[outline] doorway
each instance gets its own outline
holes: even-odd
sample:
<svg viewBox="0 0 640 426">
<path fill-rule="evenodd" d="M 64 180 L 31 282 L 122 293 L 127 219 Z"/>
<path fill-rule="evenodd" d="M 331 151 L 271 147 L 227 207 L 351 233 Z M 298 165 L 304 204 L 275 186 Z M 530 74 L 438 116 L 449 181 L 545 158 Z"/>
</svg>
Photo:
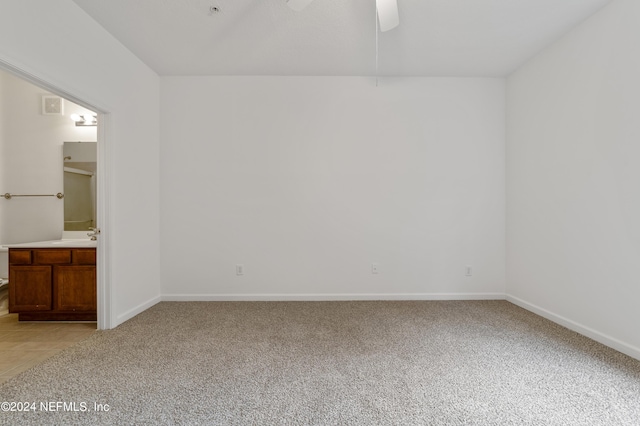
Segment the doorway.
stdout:
<svg viewBox="0 0 640 426">
<path fill-rule="evenodd" d="M 30 84 L 37 88 L 41 96 L 61 97 L 64 106 L 71 106 L 93 114 L 96 120 L 96 124 L 93 128 L 93 140 L 97 149 L 96 169 L 99 174 L 95 191 L 95 200 L 94 207 L 95 211 L 94 226 L 101 229 L 101 234 L 97 241 L 97 329 L 107 329 L 111 327 L 111 295 L 108 277 L 107 260 L 108 256 L 107 239 L 104 233 L 108 228 L 108 209 L 106 204 L 108 184 L 108 164 L 106 144 L 106 137 L 109 120 L 109 115 L 105 110 L 87 103 L 76 97 L 72 94 L 59 89 L 45 81 L 14 67 L 10 64 L 0 60 L 0 71 L 25 84 Z M 77 142 L 81 139 L 87 139 L 86 137 L 91 131 L 87 125 L 82 131 L 80 126 L 75 126 L 71 118 L 72 109 L 67 109 L 64 115 L 70 124 L 79 130 L 78 137 L 62 138 Z M 8 110 L 11 111 L 11 105 L 7 105 L 0 95 L 0 119 Z M 11 156 L 11 152 L 4 150 L 0 140 L 0 157 Z M 60 164 L 62 164 L 62 143 L 66 141 L 61 139 L 59 148 Z M 0 222 L 0 243 L 4 243 L 2 230 L 2 226 Z M 2 182 L 2 175 L 0 175 L 0 185 Z M 42 97 L 43 107 L 45 101 Z M 36 171 L 34 178 L 38 175 Z M 0 189 L 4 193 L 5 189 Z M 38 238 L 34 240 L 42 240 Z"/>
</svg>

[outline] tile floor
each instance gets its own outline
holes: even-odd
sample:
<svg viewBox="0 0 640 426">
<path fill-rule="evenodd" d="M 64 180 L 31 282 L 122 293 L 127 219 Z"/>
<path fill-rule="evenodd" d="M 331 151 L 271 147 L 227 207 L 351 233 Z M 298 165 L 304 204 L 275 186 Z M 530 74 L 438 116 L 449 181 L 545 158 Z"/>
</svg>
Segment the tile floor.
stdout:
<svg viewBox="0 0 640 426">
<path fill-rule="evenodd" d="M 67 347 L 88 337 L 96 330 L 96 323 L 63 323 L 41 322 L 18 322 L 17 314 L 5 314 L 0 317 L 0 384 L 24 371 L 38 364 Z"/>
</svg>

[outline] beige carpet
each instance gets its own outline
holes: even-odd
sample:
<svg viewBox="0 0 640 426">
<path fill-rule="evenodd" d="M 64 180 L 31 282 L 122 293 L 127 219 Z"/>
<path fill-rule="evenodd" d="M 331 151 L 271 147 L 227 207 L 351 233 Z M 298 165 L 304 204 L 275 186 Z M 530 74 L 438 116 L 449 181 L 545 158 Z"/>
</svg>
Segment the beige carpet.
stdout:
<svg viewBox="0 0 640 426">
<path fill-rule="evenodd" d="M 1 424 L 129 424 L 133 425 L 176 424 L 414 425 L 640 425 L 640 362 L 503 301 L 467 301 L 463 302 L 291 302 L 161 303 L 112 331 L 101 332 L 0 386 L 0 400 L 36 402 L 35 412 L 0 412 Z M 95 404 L 109 404 L 109 412 L 94 412 Z M 48 407 L 58 411 L 42 411 L 42 401 Z"/>
</svg>

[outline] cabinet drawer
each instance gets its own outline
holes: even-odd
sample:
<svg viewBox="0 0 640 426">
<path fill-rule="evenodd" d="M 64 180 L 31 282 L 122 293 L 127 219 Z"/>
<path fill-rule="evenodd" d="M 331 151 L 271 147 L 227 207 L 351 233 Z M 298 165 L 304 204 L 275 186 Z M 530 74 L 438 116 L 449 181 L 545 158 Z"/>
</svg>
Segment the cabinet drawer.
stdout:
<svg viewBox="0 0 640 426">
<path fill-rule="evenodd" d="M 33 264 L 71 264 L 71 250 L 65 250 L 55 249 L 49 250 L 39 249 L 33 251 Z"/>
<path fill-rule="evenodd" d="M 73 251 L 73 263 L 79 265 L 96 265 L 96 249 L 77 249 Z"/>
<path fill-rule="evenodd" d="M 31 264 L 31 250 L 9 249 L 9 264 Z"/>
</svg>

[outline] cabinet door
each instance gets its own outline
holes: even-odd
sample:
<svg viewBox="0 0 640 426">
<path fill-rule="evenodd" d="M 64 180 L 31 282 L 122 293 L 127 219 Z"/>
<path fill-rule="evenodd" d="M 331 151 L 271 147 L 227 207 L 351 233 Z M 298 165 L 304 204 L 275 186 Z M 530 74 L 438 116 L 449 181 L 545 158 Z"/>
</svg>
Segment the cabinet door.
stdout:
<svg viewBox="0 0 640 426">
<path fill-rule="evenodd" d="M 22 312 L 52 310 L 52 271 L 50 266 L 10 266 L 9 297 L 9 312 L 15 313 Z"/>
<path fill-rule="evenodd" d="M 54 266 L 54 277 L 53 279 L 54 287 L 55 309 L 59 311 L 96 311 L 97 307 L 96 298 L 96 266 Z"/>
</svg>

